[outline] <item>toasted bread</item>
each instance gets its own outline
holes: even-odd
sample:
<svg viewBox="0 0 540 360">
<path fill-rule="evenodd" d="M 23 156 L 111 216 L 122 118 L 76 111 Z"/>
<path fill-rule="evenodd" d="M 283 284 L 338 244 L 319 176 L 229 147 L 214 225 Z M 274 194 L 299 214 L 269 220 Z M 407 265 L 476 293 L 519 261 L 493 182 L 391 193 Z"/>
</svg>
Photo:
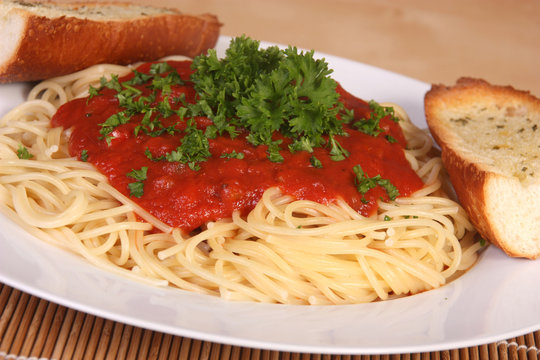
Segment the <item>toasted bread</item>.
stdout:
<svg viewBox="0 0 540 360">
<path fill-rule="evenodd" d="M 443 161 L 459 199 L 473 223 L 483 237 L 500 248 L 510 256 L 534 259 L 540 255 L 540 100 L 529 93 L 506 86 L 496 86 L 480 79 L 460 78 L 454 86 L 433 85 L 425 96 L 425 111 L 427 123 L 434 138 L 441 148 Z"/>
<path fill-rule="evenodd" d="M 139 61 L 149 61 L 173 54 L 193 57 L 214 46 L 219 36 L 220 24 L 216 16 L 208 14 L 198 15 L 182 14 L 179 10 L 112 2 L 108 3 L 96 2 L 62 3 L 9 0 L 0 0 L 0 38 L 2 43 L 0 57 L 0 82 L 30 81 L 39 80 L 69 73 L 100 63 L 130 64 Z"/>
</svg>

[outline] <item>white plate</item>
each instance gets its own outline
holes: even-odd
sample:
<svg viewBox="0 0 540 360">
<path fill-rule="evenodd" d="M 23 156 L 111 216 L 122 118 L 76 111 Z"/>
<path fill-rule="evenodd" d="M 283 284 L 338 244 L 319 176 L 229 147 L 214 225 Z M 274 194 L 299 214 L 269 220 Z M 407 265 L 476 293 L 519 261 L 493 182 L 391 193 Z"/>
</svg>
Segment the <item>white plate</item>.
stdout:
<svg viewBox="0 0 540 360">
<path fill-rule="evenodd" d="M 45 244 L 27 234 L 13 223 L 2 217 L 0 221 L 0 281 L 11 286 L 56 303 L 98 316 L 140 327 L 187 337 L 226 344 L 282 351 L 342 354 L 376 354 L 426 352 L 478 345 L 516 336 L 540 329 L 540 261 L 510 259 L 492 246 L 483 254 L 478 264 L 461 278 L 442 288 L 406 298 L 377 303 L 341 306 L 297 306 L 226 302 L 219 299 L 172 289 L 153 288 L 99 270 L 76 256 Z M 391 101 L 402 105 L 418 125 L 425 126 L 423 111 L 423 96 L 428 88 L 427 84 L 376 68 L 328 55 L 323 55 L 335 71 L 334 76 L 343 86 L 354 94 L 368 100 Z M 0 115 L 22 101 L 28 86 L 14 84 L 0 86 Z M 218 47 L 221 54 L 228 44 L 228 38 L 221 38 Z"/>
</svg>

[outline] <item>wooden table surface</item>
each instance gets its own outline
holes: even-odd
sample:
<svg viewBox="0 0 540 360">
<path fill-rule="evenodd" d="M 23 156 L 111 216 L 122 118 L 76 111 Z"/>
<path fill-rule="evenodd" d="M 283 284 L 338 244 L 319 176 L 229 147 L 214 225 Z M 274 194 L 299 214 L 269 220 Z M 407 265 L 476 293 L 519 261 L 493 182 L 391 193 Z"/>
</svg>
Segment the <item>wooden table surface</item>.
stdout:
<svg viewBox="0 0 540 360">
<path fill-rule="evenodd" d="M 233 36 L 245 34 L 256 39 L 307 48 L 373 65 L 431 83 L 453 84 L 460 76 L 479 77 L 496 84 L 513 86 L 540 96 L 540 1 L 526 0 L 495 0 L 489 1 L 469 0 L 441 1 L 419 0 L 390 1 L 346 0 L 255 0 L 251 1 L 231 0 L 133 0 L 139 3 L 176 7 L 188 13 L 212 13 L 217 15 L 223 24 L 222 34 Z M 105 357 L 121 358 L 120 354 L 129 354 L 131 350 L 147 355 L 161 353 L 171 354 L 172 348 L 189 358 L 196 349 L 207 358 L 223 357 L 224 352 L 231 358 L 300 358 L 300 355 L 262 352 L 193 341 L 134 328 L 63 308 L 1 285 L 0 302 L 3 312 L 0 317 L 0 359 L 16 358 L 21 355 L 49 358 L 69 358 L 84 353 L 87 358 L 109 351 Z M 513 350 L 511 357 L 529 359 L 539 357 L 540 331 L 517 339 L 467 349 L 433 353 L 432 358 L 500 358 L 508 357 L 509 352 L 502 353 L 502 348 Z M 87 328 L 95 329 L 94 335 L 85 338 L 81 335 Z M 129 348 L 124 340 L 129 338 L 132 346 L 137 338 L 138 349 Z M 39 340 L 39 331 L 48 333 L 48 338 Z M 412 358 L 431 358 L 416 353 Z M 32 318 L 22 315 L 33 310 Z M 109 347 L 97 346 L 106 340 Z M 77 337 L 76 342 L 69 342 L 72 337 Z"/>
</svg>

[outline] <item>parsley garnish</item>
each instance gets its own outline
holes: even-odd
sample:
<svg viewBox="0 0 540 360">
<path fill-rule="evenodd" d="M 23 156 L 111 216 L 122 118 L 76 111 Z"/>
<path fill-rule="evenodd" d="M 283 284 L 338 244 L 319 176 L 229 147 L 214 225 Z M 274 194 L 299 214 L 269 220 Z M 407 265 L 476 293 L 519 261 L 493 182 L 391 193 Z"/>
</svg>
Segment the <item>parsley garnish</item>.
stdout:
<svg viewBox="0 0 540 360">
<path fill-rule="evenodd" d="M 137 181 L 127 184 L 130 191 L 130 196 L 141 198 L 144 193 L 144 182 L 147 178 L 147 173 L 148 167 L 141 167 L 141 169 L 137 170 L 134 169 L 130 172 L 125 175 L 136 180 Z"/>
<path fill-rule="evenodd" d="M 89 88 L 89 95 L 87 99 L 87 103 L 94 97 L 99 95 L 99 89 L 94 87 L 95 86 L 90 85 Z"/>
<path fill-rule="evenodd" d="M 395 116 L 393 107 L 383 107 L 373 100 L 369 101 L 369 105 L 371 112 L 369 117 L 356 122 L 352 125 L 360 131 L 368 135 L 375 136 L 379 135 L 383 131 L 379 125 L 380 121 L 385 117 L 389 116 L 393 121 L 397 122 L 400 120 Z M 395 142 L 395 139 L 390 136 L 386 138 L 391 142 Z"/>
<path fill-rule="evenodd" d="M 313 51 L 304 52 L 290 46 L 284 50 L 274 46 L 262 50 L 258 41 L 243 36 L 232 39 L 224 58 L 219 59 L 215 50 L 209 50 L 206 55 L 197 56 L 192 63 L 193 74 L 190 79 L 197 93 L 196 104 L 188 103 L 184 95 L 175 95 L 172 87 L 184 85 L 184 81 L 172 66 L 165 62 L 153 63 L 147 74 L 136 70 L 128 81 L 121 81 L 114 75 L 109 79 L 101 78 L 99 88 L 90 87 L 88 100 L 108 89 L 114 91 L 120 110 L 100 124 L 100 136 L 110 145 L 116 128 L 130 122 L 133 117 L 140 123 L 133 127 L 134 135 L 144 134 L 152 137 L 183 132 L 179 147 L 168 153 L 155 158 L 148 148 L 144 153 L 151 161 L 166 161 L 187 164 L 191 170 L 200 170 L 200 163 L 211 157 L 209 140 L 221 135 L 227 135 L 233 138 L 242 133 L 253 146 L 266 145 L 268 159 L 273 162 L 283 162 L 284 151 L 305 151 L 313 154 L 315 148 L 324 148 L 333 161 L 342 161 L 351 155 L 338 141 L 339 136 L 348 136 L 342 125 L 352 123 L 354 116 L 353 111 L 345 107 L 336 91 L 337 83 L 330 76 L 332 71 L 324 59 L 315 59 Z M 369 101 L 371 112 L 367 118 L 353 124 L 358 130 L 376 137 L 383 131 L 379 125 L 381 119 L 388 117 L 397 122 L 393 108 L 381 106 L 374 101 Z M 383 187 L 392 201 L 399 195 L 398 189 L 380 175 L 368 178 L 359 164 L 352 169 L 356 175 L 355 184 L 362 197 L 371 189 L 377 186 Z M 131 196 L 142 197 L 147 167 L 126 174 L 137 181 L 128 184 Z M 203 130 L 197 128 L 196 116 L 206 116 L 213 122 Z M 244 153 L 233 152 L 220 154 L 225 159 L 243 159 Z M 323 163 L 312 155 L 309 161 L 314 168 L 321 168 Z M 163 120 L 176 115 L 179 119 L 173 125 L 165 126 Z M 397 140 L 386 134 L 386 138 L 390 143 Z M 88 154 L 83 152 L 80 159 L 86 161 Z M 279 132 L 281 137 L 274 136 Z"/>
<path fill-rule="evenodd" d="M 337 142 L 333 136 L 330 136 L 329 138 L 331 146 L 330 155 L 331 159 L 335 161 L 339 161 L 343 160 L 351 154 L 345 149 Z"/>
<path fill-rule="evenodd" d="M 17 151 L 17 155 L 19 159 L 30 159 L 34 157 L 28 150 L 27 148 L 22 145 L 19 145 L 19 147 Z"/>
<path fill-rule="evenodd" d="M 272 134 L 278 130 L 284 136 L 292 139 L 289 151 L 303 150 L 311 152 L 314 147 L 322 147 L 328 145 L 334 160 L 340 160 L 346 157 L 346 152 L 335 139 L 333 135 L 346 135 L 341 125 L 352 115 L 339 100 L 339 94 L 335 91 L 337 84 L 329 75 L 332 73 L 324 59 L 314 59 L 314 52 L 299 52 L 295 46 L 282 50 L 275 46 L 259 50 L 259 42 L 246 37 L 240 37 L 232 40 L 224 58 L 218 59 L 216 52 L 211 49 L 208 54 L 196 57 L 193 62 L 194 73 L 191 78 L 200 97 L 200 103 L 207 106 L 205 114 L 213 120 L 215 129 L 209 130 L 219 134 L 228 133 L 234 137 L 239 127 L 249 130 L 248 141 L 253 145 L 268 145 L 268 157 L 271 161 L 278 162 L 284 160 L 279 153 L 281 145 L 272 139 Z M 325 140 L 324 136 L 328 136 L 330 141 Z"/>
<path fill-rule="evenodd" d="M 233 150 L 231 153 L 225 153 L 221 154 L 220 158 L 233 159 L 244 159 L 245 156 L 243 152 L 237 153 L 237 152 Z"/>
<path fill-rule="evenodd" d="M 82 150 L 80 157 L 81 161 L 86 162 L 87 162 L 88 158 L 88 150 L 84 149 L 85 150 Z"/>
<path fill-rule="evenodd" d="M 191 126 L 186 129 L 186 135 L 182 138 L 180 146 L 176 150 L 169 153 L 165 156 L 166 160 L 170 162 L 179 162 L 188 164 L 189 168 L 196 171 L 200 169 L 198 162 L 206 161 L 211 155 L 209 148 L 208 138 L 204 135 L 203 131 L 192 126 Z"/>
<path fill-rule="evenodd" d="M 128 184 L 128 187 L 130 191 L 130 196 L 139 198 L 143 196 L 144 192 L 144 183 L 142 182 L 133 182 Z"/>
<path fill-rule="evenodd" d="M 322 163 L 319 159 L 314 156 L 311 156 L 310 161 L 311 165 L 316 168 L 321 168 L 323 167 Z"/>
<path fill-rule="evenodd" d="M 147 175 L 148 167 L 141 167 L 141 169 L 137 170 L 134 169 L 130 172 L 125 175 L 127 176 L 134 179 L 138 181 L 143 181 L 147 179 Z"/>
<path fill-rule="evenodd" d="M 399 122 L 399 119 L 395 114 L 394 108 L 389 106 L 382 106 L 376 102 L 372 100 L 369 103 L 370 108 L 373 112 L 372 116 L 376 118 L 381 119 L 387 116 L 389 116 L 391 120 L 395 122 Z"/>
<path fill-rule="evenodd" d="M 154 157 L 149 148 L 146 148 L 145 150 L 145 154 L 147 158 L 154 162 L 159 161 L 165 159 L 165 156 Z"/>
<path fill-rule="evenodd" d="M 100 133 L 103 139 L 110 145 L 112 137 L 112 133 L 116 127 L 128 123 L 134 115 L 143 114 L 143 121 L 134 129 L 135 137 L 141 131 L 151 136 L 159 136 L 165 132 L 170 133 L 175 131 L 173 127 L 165 128 L 161 123 L 160 118 L 166 118 L 176 113 L 172 109 L 167 94 L 171 93 L 171 87 L 177 85 L 183 85 L 184 81 L 180 77 L 176 69 L 165 62 L 151 64 L 149 74 L 142 73 L 136 70 L 133 71 L 134 76 L 130 79 L 126 81 L 120 82 L 118 76 L 113 74 L 108 81 L 104 76 L 100 80 L 100 88 L 90 87 L 88 100 L 97 95 L 104 89 L 111 89 L 117 92 L 115 96 L 118 100 L 119 105 L 123 110 L 109 117 L 104 123 L 100 124 L 101 128 Z M 143 91 L 133 86 L 143 84 L 151 80 L 149 88 L 153 90 L 151 94 L 147 96 L 142 96 Z M 161 101 L 156 101 L 159 93 L 164 95 Z"/>
<path fill-rule="evenodd" d="M 397 188 L 387 179 L 382 179 L 380 175 L 377 175 L 371 178 L 367 176 L 360 165 L 356 165 L 353 167 L 353 171 L 356 175 L 355 179 L 355 183 L 358 191 L 362 194 L 362 202 L 366 203 L 368 202 L 364 197 L 367 192 L 377 186 L 381 186 L 385 189 L 390 200 L 395 200 L 395 198 L 399 196 L 399 192 Z"/>
<path fill-rule="evenodd" d="M 102 135 L 102 139 L 105 139 L 108 144 L 110 145 L 112 137 L 111 133 L 112 133 L 117 126 L 128 123 L 130 118 L 124 111 L 111 115 L 105 122 L 100 124 L 101 128 L 99 133 Z"/>
</svg>

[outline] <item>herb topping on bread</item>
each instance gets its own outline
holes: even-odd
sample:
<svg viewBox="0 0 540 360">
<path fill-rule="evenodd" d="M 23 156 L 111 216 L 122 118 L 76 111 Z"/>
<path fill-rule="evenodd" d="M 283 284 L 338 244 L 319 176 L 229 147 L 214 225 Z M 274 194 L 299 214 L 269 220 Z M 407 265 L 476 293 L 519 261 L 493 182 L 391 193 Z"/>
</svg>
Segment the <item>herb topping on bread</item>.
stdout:
<svg viewBox="0 0 540 360">
<path fill-rule="evenodd" d="M 481 235 L 511 256 L 535 259 L 540 253 L 540 169 L 540 100 L 529 93 L 506 86 L 495 86 L 481 79 L 462 78 L 453 86 L 433 85 L 425 97 L 425 110 L 427 123 L 432 134 L 442 151 L 442 158 L 458 197 L 473 223 Z"/>
</svg>

